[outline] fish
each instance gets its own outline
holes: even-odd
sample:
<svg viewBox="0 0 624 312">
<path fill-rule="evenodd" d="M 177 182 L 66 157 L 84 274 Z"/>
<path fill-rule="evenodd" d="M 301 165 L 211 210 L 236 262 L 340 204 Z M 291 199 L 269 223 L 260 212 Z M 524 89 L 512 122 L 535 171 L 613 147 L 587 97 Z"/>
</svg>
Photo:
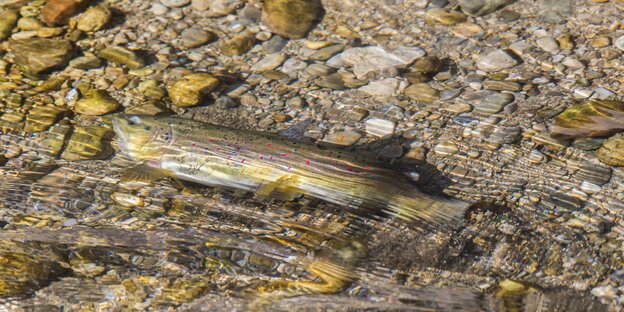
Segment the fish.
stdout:
<svg viewBox="0 0 624 312">
<path fill-rule="evenodd" d="M 222 186 L 253 192 L 258 200 L 270 198 L 292 201 L 303 195 L 345 207 L 351 211 L 360 211 L 374 215 L 389 215 L 407 222 L 437 226 L 456 226 L 461 224 L 471 203 L 423 192 L 399 171 L 387 165 L 363 159 L 360 155 L 340 149 L 293 139 L 292 134 L 302 131 L 289 131 L 290 137 L 274 133 L 244 130 L 177 117 L 121 114 L 112 119 L 113 129 L 117 135 L 120 153 L 139 164 L 129 170 L 125 179 L 151 181 L 165 176 L 210 186 Z"/>
</svg>

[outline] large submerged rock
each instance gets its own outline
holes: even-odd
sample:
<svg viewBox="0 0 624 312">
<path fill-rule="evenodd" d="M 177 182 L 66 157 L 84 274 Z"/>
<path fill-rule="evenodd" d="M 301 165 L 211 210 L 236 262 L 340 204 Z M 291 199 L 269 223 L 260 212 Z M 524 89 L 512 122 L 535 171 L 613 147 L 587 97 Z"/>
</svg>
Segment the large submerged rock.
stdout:
<svg viewBox="0 0 624 312">
<path fill-rule="evenodd" d="M 38 75 L 54 69 L 66 66 L 71 59 L 74 51 L 72 44 L 68 40 L 32 38 L 26 39 L 14 40 L 9 43 L 9 48 L 15 55 L 15 61 L 27 74 L 34 75 Z"/>
<path fill-rule="evenodd" d="M 262 18 L 262 23 L 268 27 L 270 31 L 283 37 L 296 39 L 304 37 L 320 16 L 322 9 L 321 0 L 265 0 L 263 5 Z"/>
<path fill-rule="evenodd" d="M 475 16 L 481 16 L 489 14 L 494 12 L 504 7 L 517 1 L 518 0 L 459 0 L 458 2 L 461 7 L 462 11 L 467 14 Z"/>
<path fill-rule="evenodd" d="M 607 100 L 591 100 L 583 103 L 574 105 L 561 113 L 554 120 L 554 124 L 551 131 L 551 135 L 556 137 L 565 138 L 594 137 L 607 136 L 618 132 L 624 130 L 624 102 Z"/>
</svg>

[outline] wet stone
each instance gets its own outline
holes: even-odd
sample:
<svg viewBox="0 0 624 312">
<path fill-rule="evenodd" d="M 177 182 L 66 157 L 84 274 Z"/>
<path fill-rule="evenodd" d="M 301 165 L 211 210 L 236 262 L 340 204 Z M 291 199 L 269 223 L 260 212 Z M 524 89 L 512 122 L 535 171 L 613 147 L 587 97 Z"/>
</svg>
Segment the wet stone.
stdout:
<svg viewBox="0 0 624 312">
<path fill-rule="evenodd" d="M 308 58 L 311 60 L 320 61 L 324 61 L 329 59 L 333 56 L 342 51 L 346 45 L 344 44 L 335 44 L 320 49 L 311 54 Z"/>
<path fill-rule="evenodd" d="M 481 16 L 489 14 L 494 12 L 506 6 L 515 2 L 517 0 L 459 0 L 458 2 L 463 12 L 467 14 L 477 16 Z"/>
<path fill-rule="evenodd" d="M 123 47 L 117 46 L 109 46 L 98 52 L 98 56 L 105 59 L 110 62 L 126 66 L 130 69 L 138 69 L 145 66 L 145 61 L 134 52 L 127 49 Z"/>
<path fill-rule="evenodd" d="M 256 38 L 252 35 L 243 33 L 234 37 L 225 43 L 221 48 L 221 52 L 226 55 L 232 56 L 237 55 L 241 55 L 245 53 L 251 49 L 254 46 Z"/>
<path fill-rule="evenodd" d="M 50 0 L 46 1 L 45 5 L 42 10 L 43 20 L 49 25 L 54 25 L 67 24 L 70 18 L 78 13 L 87 5 L 89 1 L 83 0 Z"/>
<path fill-rule="evenodd" d="M 15 53 L 15 62 L 23 68 L 25 72 L 34 75 L 38 75 L 67 65 L 71 58 L 73 53 L 73 46 L 69 41 L 56 39 L 31 38 L 11 41 L 8 47 Z"/>
<path fill-rule="evenodd" d="M 485 90 L 482 91 L 477 91 L 467 95 L 466 98 L 473 106 L 473 111 L 485 115 L 490 115 L 501 112 L 505 106 L 510 103 L 514 100 L 514 94 L 495 92 L 497 91 Z"/>
<path fill-rule="evenodd" d="M 522 132 L 520 127 L 514 126 L 497 126 L 492 133 L 489 138 L 489 140 L 495 143 L 500 144 L 511 144 L 515 143 L 520 139 Z"/>
<path fill-rule="evenodd" d="M 341 90 L 346 88 L 345 83 L 345 82 L 342 78 L 342 77 L 339 73 L 335 73 L 324 77 L 317 81 L 317 83 L 319 86 L 336 90 Z"/>
<path fill-rule="evenodd" d="M 376 79 L 380 77 L 393 77 L 397 75 L 399 68 L 404 68 L 419 58 L 425 56 L 425 51 L 418 47 L 405 47 L 389 52 L 380 47 L 372 46 L 366 47 L 353 48 L 343 51 L 340 58 L 347 64 L 353 66 L 353 71 L 357 78 L 362 80 L 369 79 Z"/>
<path fill-rule="evenodd" d="M 222 109 L 229 109 L 237 107 L 240 104 L 237 102 L 232 98 L 228 96 L 220 96 L 215 102 L 215 106 Z"/>
<path fill-rule="evenodd" d="M 619 167 L 624 166 L 624 133 L 620 133 L 611 137 L 605 141 L 596 154 L 599 160 L 605 164 L 612 166 L 617 166 Z"/>
<path fill-rule="evenodd" d="M 261 19 L 263 24 L 272 32 L 283 37 L 295 39 L 303 38 L 313 25 L 315 21 L 319 18 L 322 10 L 322 5 L 320 0 L 267 0 L 263 2 L 262 18 Z"/>
<path fill-rule="evenodd" d="M 440 98 L 440 94 L 439 91 L 433 88 L 425 83 L 420 83 L 411 85 L 404 90 L 405 95 L 414 100 L 419 102 L 430 103 L 434 102 Z"/>
<path fill-rule="evenodd" d="M 79 126 L 74 128 L 65 150 L 62 155 L 63 159 L 72 160 L 101 159 L 106 158 L 112 154 L 113 150 L 109 143 L 114 135 L 114 132 L 109 128 L 98 126 L 93 126 L 83 127 Z"/>
<path fill-rule="evenodd" d="M 9 37 L 17 24 L 19 16 L 15 11 L 4 10 L 0 10 L 0 41 L 5 39 Z"/>
<path fill-rule="evenodd" d="M 483 87 L 487 89 L 499 91 L 518 91 L 522 90 L 522 85 L 519 83 L 514 81 L 496 80 L 486 80 L 482 82 Z"/>
<path fill-rule="evenodd" d="M 600 148 L 606 139 L 602 138 L 578 138 L 573 141 L 573 145 L 574 147 L 579 149 L 588 151 L 593 150 Z"/>
<path fill-rule="evenodd" d="M 477 67 L 483 71 L 492 72 L 510 68 L 518 65 L 518 61 L 506 52 L 502 50 L 495 50 L 484 55 L 480 55 L 476 62 Z"/>
<path fill-rule="evenodd" d="M 398 88 L 400 83 L 399 79 L 393 78 L 387 78 L 383 79 L 369 82 L 368 84 L 358 89 L 359 90 L 372 96 L 390 96 L 394 94 Z"/>
<path fill-rule="evenodd" d="M 131 105 L 125 108 L 124 112 L 128 114 L 140 114 L 151 115 L 170 114 L 173 112 L 168 108 L 161 102 L 158 100 L 152 99 L 141 103 Z"/>
<path fill-rule="evenodd" d="M 73 109 L 77 113 L 85 115 L 97 116 L 107 114 L 117 110 L 120 106 L 119 102 L 110 96 L 108 92 L 104 90 L 93 90 L 88 92 L 85 96 L 77 101 Z"/>
<path fill-rule="evenodd" d="M 454 142 L 448 141 L 443 141 L 439 143 L 433 148 L 434 152 L 439 155 L 446 156 L 452 155 L 458 152 L 459 150 L 457 146 Z"/>
<path fill-rule="evenodd" d="M 467 17 L 462 12 L 458 11 L 448 11 L 444 9 L 440 8 L 434 8 L 427 11 L 425 15 L 425 22 L 429 24 L 454 25 L 466 21 Z"/>
<path fill-rule="evenodd" d="M 66 112 L 65 109 L 54 106 L 36 106 L 31 109 L 28 114 L 26 118 L 26 122 L 24 130 L 32 132 L 39 132 L 47 130 L 51 126 L 55 124 Z"/>
<path fill-rule="evenodd" d="M 354 144 L 359 141 L 362 135 L 354 131 L 345 131 L 341 132 L 335 132 L 327 135 L 323 138 L 322 142 L 330 145 L 343 146 L 350 146 Z"/>
<path fill-rule="evenodd" d="M 62 150 L 65 143 L 66 138 L 71 131 L 71 127 L 68 125 L 54 125 L 49 131 L 44 134 L 43 139 L 38 145 L 37 148 L 38 151 L 50 156 L 58 156 Z"/>
<path fill-rule="evenodd" d="M 109 8 L 105 6 L 101 5 L 97 5 L 91 7 L 78 17 L 76 28 L 82 31 L 89 32 L 97 31 L 101 29 L 111 20 L 112 14 Z"/>
<path fill-rule="evenodd" d="M 372 135 L 378 137 L 384 137 L 393 134 L 396 126 L 395 122 L 389 120 L 378 118 L 369 118 L 365 123 L 365 127 L 367 134 Z"/>
<path fill-rule="evenodd" d="M 281 65 L 286 60 L 286 56 L 282 54 L 269 54 L 252 66 L 252 71 L 261 72 L 273 70 Z"/>
<path fill-rule="evenodd" d="M 175 82 L 168 90 L 170 97 L 174 105 L 181 107 L 188 107 L 200 104 L 205 96 L 214 90 L 220 83 L 219 79 L 210 74 L 204 73 L 194 73 L 186 76 Z"/>
<path fill-rule="evenodd" d="M 182 31 L 180 39 L 180 44 L 185 48 L 193 48 L 198 47 L 216 39 L 216 35 L 212 32 L 196 28 L 192 27 L 194 28 L 189 28 Z"/>
<path fill-rule="evenodd" d="M 102 66 L 102 60 L 97 57 L 93 55 L 87 55 L 75 58 L 69 62 L 69 65 L 75 68 L 82 69 L 90 69 L 97 68 Z"/>
<path fill-rule="evenodd" d="M 588 164 L 581 167 L 574 175 L 578 179 L 589 182 L 593 184 L 600 185 L 607 183 L 611 179 L 612 173 L 612 169 L 608 167 L 604 166 L 596 165 L 592 164 Z"/>
<path fill-rule="evenodd" d="M 166 6 L 171 8 L 175 8 L 182 7 L 187 5 L 192 1 L 188 0 L 160 0 L 161 3 Z"/>
<path fill-rule="evenodd" d="M 594 137 L 607 136 L 618 132 L 624 129 L 624 102 L 605 100 L 591 100 L 580 104 L 576 104 L 565 110 L 554 119 L 554 124 L 551 131 L 552 136 L 564 138 Z"/>
</svg>

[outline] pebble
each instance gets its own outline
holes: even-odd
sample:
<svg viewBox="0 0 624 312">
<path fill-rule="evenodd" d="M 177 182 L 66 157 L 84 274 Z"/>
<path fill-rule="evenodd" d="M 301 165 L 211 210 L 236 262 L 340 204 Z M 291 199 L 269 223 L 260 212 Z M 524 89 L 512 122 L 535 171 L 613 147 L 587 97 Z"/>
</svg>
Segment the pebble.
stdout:
<svg viewBox="0 0 624 312">
<path fill-rule="evenodd" d="M 160 0 L 161 3 L 165 6 L 172 8 L 177 8 L 182 7 L 187 5 L 192 1 L 188 0 Z"/>
<path fill-rule="evenodd" d="M 495 50 L 484 55 L 480 55 L 476 63 L 477 67 L 481 70 L 488 72 L 493 72 L 514 67 L 520 63 L 506 52 L 502 50 Z"/>
<path fill-rule="evenodd" d="M 238 103 L 232 98 L 228 96 L 220 96 L 215 102 L 215 106 L 221 109 L 229 109 L 234 108 L 238 106 Z"/>
<path fill-rule="evenodd" d="M 472 23 L 462 23 L 457 25 L 456 25 L 451 28 L 451 33 L 455 36 L 463 38 L 466 38 L 475 37 L 483 33 L 484 31 L 482 27 L 476 24 Z"/>
<path fill-rule="evenodd" d="M 69 62 L 69 65 L 75 68 L 82 69 L 91 69 L 100 67 L 102 64 L 101 60 L 97 57 L 93 55 L 86 55 L 84 56 L 78 57 L 74 59 Z"/>
<path fill-rule="evenodd" d="M 536 42 L 538 46 L 539 47 L 543 50 L 551 53 L 555 53 L 559 50 L 559 46 L 556 40 L 550 37 L 545 37 L 541 38 L 538 38 Z"/>
<path fill-rule="evenodd" d="M 76 28 L 82 31 L 86 32 L 90 32 L 97 31 L 101 29 L 111 20 L 112 14 L 109 8 L 103 5 L 98 5 L 88 8 L 84 13 L 79 16 L 76 22 Z"/>
<path fill-rule="evenodd" d="M 9 37 L 17 24 L 19 16 L 17 12 L 8 10 L 0 10 L 0 40 L 3 40 Z"/>
<path fill-rule="evenodd" d="M 196 10 L 205 10 L 209 9 L 210 5 L 213 0 L 191 0 L 191 7 Z"/>
<path fill-rule="evenodd" d="M 95 125 L 85 127 L 79 126 L 75 127 L 73 132 L 61 157 L 69 161 L 92 159 L 103 159 L 108 157 L 114 152 L 110 144 L 110 140 L 114 135 L 110 128 Z"/>
<path fill-rule="evenodd" d="M 362 136 L 360 133 L 353 131 L 345 131 L 341 132 L 336 132 L 326 135 L 321 142 L 326 143 L 330 145 L 343 146 L 352 146 L 360 140 Z"/>
<path fill-rule="evenodd" d="M 70 18 L 79 13 L 82 8 L 88 4 L 88 1 L 78 0 L 47 0 L 42 10 L 43 21 L 50 25 L 56 25 L 67 24 Z"/>
<path fill-rule="evenodd" d="M 359 90 L 372 96 L 390 96 L 394 94 L 398 89 L 400 84 L 400 80 L 393 78 L 384 78 L 386 79 L 377 80 L 369 82 L 368 84 L 364 86 L 359 88 Z"/>
<path fill-rule="evenodd" d="M 433 88 L 425 83 L 416 83 L 418 84 L 413 84 L 409 86 L 404 90 L 404 94 L 413 100 L 425 103 L 432 103 L 440 98 L 440 95 L 439 91 Z"/>
<path fill-rule="evenodd" d="M 290 76 L 296 75 L 299 72 L 305 69 L 308 65 L 306 62 L 295 58 L 290 58 L 284 62 L 281 71 Z"/>
<path fill-rule="evenodd" d="M 322 5 L 320 0 L 264 0 L 261 21 L 271 32 L 286 38 L 296 39 L 303 38 L 313 25 L 322 12 Z"/>
<path fill-rule="evenodd" d="M 346 44 L 335 44 L 318 50 L 308 56 L 308 59 L 318 61 L 323 61 L 327 60 L 344 49 L 345 45 Z"/>
<path fill-rule="evenodd" d="M 169 8 L 159 3 L 153 3 L 150 9 L 151 12 L 155 15 L 163 15 L 169 12 Z"/>
<path fill-rule="evenodd" d="M 269 54 L 252 66 L 251 70 L 255 72 L 260 72 L 269 71 L 273 70 L 281 65 L 286 60 L 286 56 L 278 53 Z"/>
<path fill-rule="evenodd" d="M 436 154 L 444 156 L 448 156 L 451 155 L 456 154 L 459 150 L 457 146 L 454 142 L 448 141 L 442 141 L 433 148 L 433 150 Z"/>
<path fill-rule="evenodd" d="M 296 96 L 291 98 L 286 101 L 286 105 L 289 107 L 297 109 L 301 109 L 306 107 L 306 103 L 304 99 L 300 97 Z"/>
<path fill-rule="evenodd" d="M 120 46 L 109 46 L 99 51 L 98 56 L 110 62 L 126 66 L 130 69 L 138 69 L 145 66 L 145 61 L 140 57 L 132 51 Z"/>
<path fill-rule="evenodd" d="M 479 16 L 487 15 L 496 11 L 516 1 L 517 0 L 459 0 L 458 2 L 463 12 L 470 15 Z"/>
<path fill-rule="evenodd" d="M 367 134 L 382 138 L 394 133 L 396 125 L 394 121 L 378 118 L 371 118 L 365 121 L 365 129 Z"/>
<path fill-rule="evenodd" d="M 450 25 L 454 25 L 463 22 L 465 22 L 467 18 L 466 15 L 459 11 L 453 11 L 455 10 L 448 11 L 444 9 L 440 8 L 434 8 L 427 11 L 425 15 L 425 22 L 429 24 Z"/>
<path fill-rule="evenodd" d="M 455 103 L 443 108 L 447 111 L 454 113 L 458 113 L 469 112 L 472 110 L 472 106 L 470 104 L 464 103 Z"/>
<path fill-rule="evenodd" d="M 43 27 L 37 30 L 37 36 L 41 38 L 50 38 L 55 37 L 60 35 L 65 31 L 63 28 L 57 27 Z M 72 41 L 76 41 L 73 38 Z M 68 36 L 68 38 L 72 38 L 70 37 Z"/>
<path fill-rule="evenodd" d="M 376 79 L 382 77 L 393 77 L 397 75 L 399 68 L 404 68 L 419 58 L 425 55 L 425 51 L 418 47 L 406 47 L 398 49 L 390 53 L 380 47 L 374 46 L 353 48 L 343 51 L 340 58 L 347 64 L 353 66 L 353 71 L 357 78 L 361 80 L 372 79 Z"/>
<path fill-rule="evenodd" d="M 212 32 L 197 28 L 192 27 L 182 31 L 180 38 L 180 44 L 185 48 L 195 48 L 205 44 L 216 39 L 216 35 Z"/>
<path fill-rule="evenodd" d="M 474 92 L 466 96 L 466 100 L 472 102 L 473 107 L 473 111 L 487 116 L 497 113 L 503 110 L 503 108 L 514 100 L 514 95 L 509 93 L 503 93 L 490 90 L 483 90 Z"/>
<path fill-rule="evenodd" d="M 623 51 L 624 51 L 624 35 L 619 37 L 614 41 L 614 46 Z"/>
<path fill-rule="evenodd" d="M 254 46 L 255 42 L 255 36 L 245 33 L 235 36 L 224 44 L 221 48 L 221 52 L 226 55 L 232 56 L 237 55 L 242 55 L 248 51 Z"/>
<path fill-rule="evenodd" d="M 482 82 L 483 87 L 487 89 L 501 91 L 518 91 L 522 90 L 522 85 L 519 83 L 514 81 L 498 80 L 486 80 Z"/>
<path fill-rule="evenodd" d="M 179 107 L 188 107 L 201 104 L 203 97 L 211 92 L 220 84 L 220 80 L 216 77 L 210 74 L 204 73 L 194 73 L 187 75 L 177 81 L 169 88 L 168 92 L 173 104 Z"/>
<path fill-rule="evenodd" d="M 17 27 L 22 30 L 27 31 L 37 30 L 44 26 L 44 25 L 39 19 L 32 17 L 24 17 L 19 19 L 17 23 Z M 5 23 L 11 20 L 10 17 L 6 16 L 2 16 L 4 12 L 0 12 L 0 20 L 4 19 L 8 20 L 3 22 Z M 1 24 L 0 23 L 0 35 L 3 31 L 1 29 L 3 28 Z M 0 39 L 2 37 L 1 34 Z"/>
<path fill-rule="evenodd" d="M 74 112 L 85 115 L 96 116 L 107 114 L 117 110 L 120 106 L 119 102 L 109 95 L 109 93 L 104 90 L 93 90 L 88 92 L 85 96 L 77 101 L 73 109 Z"/>
</svg>

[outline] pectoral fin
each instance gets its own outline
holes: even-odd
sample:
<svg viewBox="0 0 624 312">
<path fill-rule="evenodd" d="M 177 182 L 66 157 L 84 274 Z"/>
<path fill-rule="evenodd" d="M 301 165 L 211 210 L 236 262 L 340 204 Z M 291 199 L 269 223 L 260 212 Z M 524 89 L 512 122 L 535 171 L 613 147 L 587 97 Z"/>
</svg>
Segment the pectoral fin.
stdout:
<svg viewBox="0 0 624 312">
<path fill-rule="evenodd" d="M 167 170 L 152 166 L 149 164 L 144 162 L 129 169 L 121 176 L 122 181 L 136 181 L 150 183 L 156 180 L 164 177 L 171 176 L 170 172 Z"/>
<path fill-rule="evenodd" d="M 297 180 L 296 176 L 289 175 L 285 175 L 272 182 L 261 185 L 259 189 L 255 192 L 255 198 L 259 200 L 263 200 L 268 197 L 276 198 L 281 200 L 288 201 L 292 201 L 297 198 L 300 193 L 296 186 Z"/>
</svg>

